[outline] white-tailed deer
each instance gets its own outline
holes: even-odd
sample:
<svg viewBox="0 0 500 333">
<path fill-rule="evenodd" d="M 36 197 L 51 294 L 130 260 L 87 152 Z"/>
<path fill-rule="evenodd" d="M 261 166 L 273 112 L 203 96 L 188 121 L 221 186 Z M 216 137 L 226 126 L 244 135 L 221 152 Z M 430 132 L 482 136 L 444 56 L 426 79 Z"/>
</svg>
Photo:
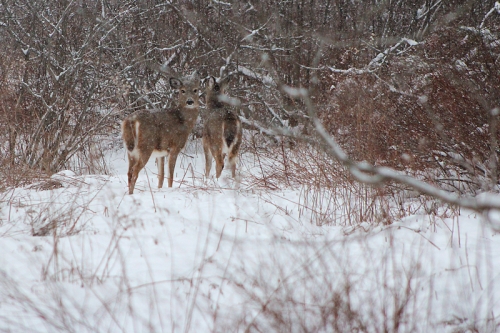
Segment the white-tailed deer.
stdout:
<svg viewBox="0 0 500 333">
<path fill-rule="evenodd" d="M 178 92 L 178 102 L 176 107 L 163 110 L 142 110 L 134 112 L 123 120 L 122 127 L 122 135 L 129 160 L 128 177 L 129 194 L 133 194 L 138 175 L 152 155 L 157 158 L 158 176 L 158 187 L 162 188 L 164 179 L 164 159 L 168 154 L 168 186 L 172 188 L 174 170 L 178 154 L 183 148 L 197 120 L 199 109 L 199 93 L 200 77 L 196 71 L 187 77 L 179 78 L 171 77 L 169 81 L 172 88 Z"/>
<path fill-rule="evenodd" d="M 209 177 L 212 164 L 212 156 L 216 160 L 216 178 L 219 178 L 224 167 L 224 160 L 227 155 L 233 178 L 235 177 L 237 158 L 242 139 L 242 128 L 240 119 L 232 106 L 225 102 L 228 98 L 224 94 L 229 81 L 229 77 L 217 81 L 212 75 L 208 82 L 208 86 L 206 90 L 206 96 L 207 116 L 204 120 L 203 137 L 203 145 L 206 163 L 205 176 Z"/>
</svg>

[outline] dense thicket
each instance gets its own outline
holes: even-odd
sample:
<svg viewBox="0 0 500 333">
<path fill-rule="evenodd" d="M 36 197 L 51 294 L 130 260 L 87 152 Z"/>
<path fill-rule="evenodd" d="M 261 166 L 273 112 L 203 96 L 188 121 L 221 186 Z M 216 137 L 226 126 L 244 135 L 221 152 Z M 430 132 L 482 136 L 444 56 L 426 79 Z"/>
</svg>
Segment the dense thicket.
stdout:
<svg viewBox="0 0 500 333">
<path fill-rule="evenodd" d="M 304 135 L 312 133 L 303 104 L 282 92 L 282 85 L 311 88 L 318 114 L 330 132 L 354 158 L 408 170 L 442 170 L 434 180 L 455 183 L 456 177 L 466 177 L 473 190 L 481 187 L 480 177 L 497 178 L 497 139 L 496 118 L 500 104 L 500 4 L 492 0 L 353 1 L 349 0 L 301 1 L 94 1 L 0 0 L 0 75 L 1 149 L 3 170 L 22 169 L 52 173 L 71 166 L 75 159 L 89 160 L 101 136 L 117 129 L 118 120 L 139 107 L 161 107 L 172 96 L 164 78 L 174 72 L 180 73 L 198 69 L 202 75 L 232 75 L 232 94 L 242 99 L 242 115 L 250 129 L 284 127 Z"/>
</svg>

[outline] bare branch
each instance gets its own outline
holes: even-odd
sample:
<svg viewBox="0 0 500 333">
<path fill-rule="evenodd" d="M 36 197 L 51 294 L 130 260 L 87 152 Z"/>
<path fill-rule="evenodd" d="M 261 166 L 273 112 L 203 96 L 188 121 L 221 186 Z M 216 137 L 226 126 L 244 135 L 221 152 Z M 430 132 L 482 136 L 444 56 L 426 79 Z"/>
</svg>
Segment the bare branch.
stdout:
<svg viewBox="0 0 500 333">
<path fill-rule="evenodd" d="M 500 196 L 492 194 L 482 194 L 476 197 L 470 196 L 460 196 L 448 191 L 444 190 L 388 167 L 380 167 L 374 166 L 366 162 L 357 162 L 351 159 L 347 155 L 336 141 L 326 130 L 316 115 L 315 108 L 309 96 L 309 90 L 302 88 L 298 89 L 284 86 L 283 91 L 293 97 L 299 97 L 304 101 L 317 133 L 322 142 L 323 149 L 331 156 L 338 161 L 359 181 L 366 184 L 377 185 L 390 181 L 406 185 L 424 194 L 428 195 L 446 203 L 481 212 L 492 209 L 500 209 Z"/>
</svg>

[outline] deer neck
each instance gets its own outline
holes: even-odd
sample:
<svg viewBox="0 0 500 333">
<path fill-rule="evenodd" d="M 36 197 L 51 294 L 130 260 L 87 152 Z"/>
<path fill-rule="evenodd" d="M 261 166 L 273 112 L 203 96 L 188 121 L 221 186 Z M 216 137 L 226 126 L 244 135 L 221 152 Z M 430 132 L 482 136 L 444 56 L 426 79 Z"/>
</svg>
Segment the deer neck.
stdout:
<svg viewBox="0 0 500 333">
<path fill-rule="evenodd" d="M 193 108 L 183 107 L 179 109 L 184 119 L 190 124 L 194 124 L 195 121 L 196 123 L 197 116 L 198 118 L 199 108 L 197 107 Z"/>
<path fill-rule="evenodd" d="M 219 108 L 223 108 L 225 104 L 215 99 L 212 99 L 208 101 L 207 106 L 210 109 Z"/>
</svg>

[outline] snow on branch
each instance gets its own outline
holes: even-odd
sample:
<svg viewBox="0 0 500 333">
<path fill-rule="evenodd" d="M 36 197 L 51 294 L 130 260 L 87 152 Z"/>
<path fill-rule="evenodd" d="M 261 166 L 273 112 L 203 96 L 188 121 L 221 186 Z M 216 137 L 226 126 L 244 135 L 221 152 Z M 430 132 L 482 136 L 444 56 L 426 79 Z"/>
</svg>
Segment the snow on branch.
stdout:
<svg viewBox="0 0 500 333">
<path fill-rule="evenodd" d="M 255 29 L 253 29 L 251 30 L 244 27 L 243 28 L 249 32 L 249 34 L 242 38 L 241 41 L 242 42 L 247 41 L 251 41 L 255 35 L 259 34 L 261 30 L 265 29 L 269 22 L 271 21 L 272 17 L 272 15 L 263 25 Z"/>
<path fill-rule="evenodd" d="M 256 80 L 262 82 L 265 86 L 270 87 L 277 87 L 277 85 L 275 81 L 272 77 L 268 75 L 260 74 L 246 67 L 241 65 L 237 65 L 237 71 L 241 74 L 248 77 Z"/>
<path fill-rule="evenodd" d="M 362 69 L 350 68 L 346 70 L 338 69 L 334 67 L 328 67 L 331 71 L 335 73 L 348 74 L 353 74 L 360 75 L 364 74 L 371 73 L 377 69 L 382 66 L 388 56 L 402 45 L 406 44 L 410 47 L 414 46 L 419 45 L 419 42 L 408 38 L 402 38 L 399 42 L 388 48 L 382 52 L 378 53 L 376 57 L 374 58 Z"/>
<path fill-rule="evenodd" d="M 397 49 L 403 44 L 405 43 L 409 45 L 410 47 L 418 45 L 419 43 L 413 40 L 406 38 L 402 38 L 399 42 L 389 48 L 378 54 L 375 58 L 371 60 L 367 67 L 372 69 L 380 67 L 385 61 L 385 60 L 389 54 L 390 54 Z"/>
<path fill-rule="evenodd" d="M 498 2 L 495 2 L 494 7 L 486 14 L 481 23 L 479 26 L 480 29 L 482 29 L 488 17 L 496 11 L 499 15 L 500 13 L 500 2 L 496 1 Z"/>
<path fill-rule="evenodd" d="M 489 49 L 493 49 L 499 46 L 500 44 L 500 38 L 493 32 L 486 28 L 477 28 L 471 27 L 463 26 L 459 28 L 479 36 L 482 38 L 485 44 Z M 470 58 L 474 51 L 470 51 L 469 54 L 464 58 Z"/>
<path fill-rule="evenodd" d="M 258 131 L 262 134 L 265 134 L 273 137 L 277 135 L 276 131 L 271 130 L 259 124 L 258 122 L 250 120 L 244 117 L 240 116 L 239 115 L 239 119 L 243 122 L 242 123 Z"/>
</svg>

